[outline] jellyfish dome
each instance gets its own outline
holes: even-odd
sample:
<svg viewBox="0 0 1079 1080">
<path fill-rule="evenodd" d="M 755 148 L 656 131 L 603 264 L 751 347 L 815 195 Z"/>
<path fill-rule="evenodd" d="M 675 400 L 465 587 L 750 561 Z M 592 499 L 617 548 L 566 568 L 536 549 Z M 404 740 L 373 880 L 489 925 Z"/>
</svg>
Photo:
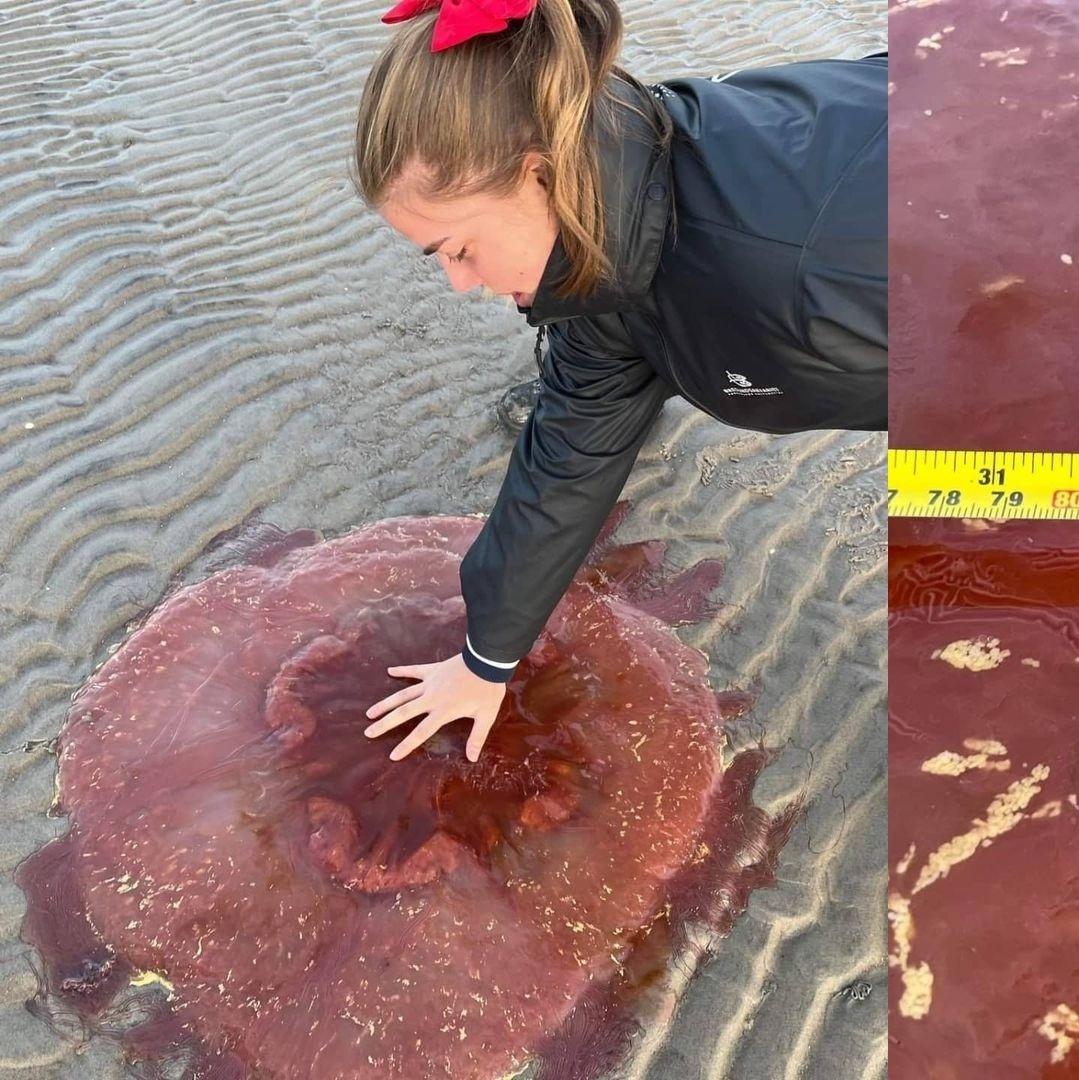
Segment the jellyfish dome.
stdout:
<svg viewBox="0 0 1079 1080">
<path fill-rule="evenodd" d="M 70 832 L 19 870 L 31 902 L 25 932 L 44 954 L 51 991 L 82 1000 L 84 1016 L 98 1012 L 136 972 L 154 973 L 170 987 L 169 1046 L 196 1041 L 208 1075 L 324 1080 L 503 1076 L 548 1051 L 569 1023 L 578 1041 L 582 1002 L 607 1001 L 644 937 L 658 920 L 707 918 L 738 911 L 752 885 L 764 883 L 791 822 L 772 821 L 748 802 L 755 769 L 722 767 L 722 724 L 740 699 L 710 689 L 705 656 L 682 643 L 670 627 L 709 615 L 721 566 L 709 560 L 678 574 L 664 571 L 662 543 L 615 544 L 610 523 L 516 674 L 479 762 L 464 758 L 469 721 L 457 721 L 400 763 L 387 756 L 401 733 L 364 738 L 365 709 L 401 684 L 386 668 L 452 656 L 465 635 L 458 566 L 482 525 L 472 518 L 399 518 L 373 524 L 331 541 L 279 542 L 168 597 L 124 642 L 79 692 L 59 738 L 58 806 L 70 817 Z"/>
</svg>

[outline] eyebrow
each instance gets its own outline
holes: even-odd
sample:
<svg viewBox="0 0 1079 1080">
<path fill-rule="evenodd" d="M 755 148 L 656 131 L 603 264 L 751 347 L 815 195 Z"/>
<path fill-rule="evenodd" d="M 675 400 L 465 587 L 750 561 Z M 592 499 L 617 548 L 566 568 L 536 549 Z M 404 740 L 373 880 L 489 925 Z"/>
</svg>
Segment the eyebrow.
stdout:
<svg viewBox="0 0 1079 1080">
<path fill-rule="evenodd" d="M 444 237 L 424 248 L 422 252 L 423 255 L 430 255 L 435 253 L 438 249 L 449 237 Z"/>
</svg>

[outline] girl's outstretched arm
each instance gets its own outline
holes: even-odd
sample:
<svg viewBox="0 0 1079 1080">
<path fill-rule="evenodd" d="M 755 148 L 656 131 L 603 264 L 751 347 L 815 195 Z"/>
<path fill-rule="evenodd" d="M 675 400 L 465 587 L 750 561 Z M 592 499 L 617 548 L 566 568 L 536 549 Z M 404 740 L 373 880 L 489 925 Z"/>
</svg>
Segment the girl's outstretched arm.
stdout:
<svg viewBox="0 0 1079 1080">
<path fill-rule="evenodd" d="M 467 615 L 466 663 L 477 675 L 493 680 L 507 680 L 513 672 L 493 666 L 516 662 L 527 653 L 589 551 L 601 527 L 619 497 L 641 447 L 671 389 L 636 352 L 619 315 L 611 314 L 571 319 L 550 325 L 540 393 L 534 413 L 517 439 L 500 492 L 488 520 L 462 562 L 460 574 Z"/>
<path fill-rule="evenodd" d="M 391 675 L 411 676 L 419 681 L 371 706 L 366 715 L 377 720 L 364 733 L 373 737 L 427 714 L 391 754 L 396 759 L 407 755 L 443 726 L 461 717 L 474 720 L 467 755 L 475 761 L 493 724 L 516 664 L 528 652 L 589 550 L 623 488 L 639 450 L 671 389 L 642 358 L 634 355 L 617 314 L 576 319 L 551 326 L 540 398 L 512 453 L 505 480 L 488 521 L 461 564 L 461 580 L 469 629 L 462 653 L 445 662 L 388 669 Z M 624 355 L 610 355 L 611 340 L 623 343 Z"/>
</svg>

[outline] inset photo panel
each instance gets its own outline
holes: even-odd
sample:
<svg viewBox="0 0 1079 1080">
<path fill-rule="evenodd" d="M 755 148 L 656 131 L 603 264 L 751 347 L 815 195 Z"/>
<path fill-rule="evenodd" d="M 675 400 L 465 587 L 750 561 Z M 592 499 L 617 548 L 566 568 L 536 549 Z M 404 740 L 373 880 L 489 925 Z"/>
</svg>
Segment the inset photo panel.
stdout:
<svg viewBox="0 0 1079 1080">
<path fill-rule="evenodd" d="M 1079 422 L 1079 137 L 1079 6 L 1072 0 L 900 0 L 890 8 L 889 783 L 890 1076 L 895 1080 L 1062 1080 L 1079 1077 Z"/>
</svg>

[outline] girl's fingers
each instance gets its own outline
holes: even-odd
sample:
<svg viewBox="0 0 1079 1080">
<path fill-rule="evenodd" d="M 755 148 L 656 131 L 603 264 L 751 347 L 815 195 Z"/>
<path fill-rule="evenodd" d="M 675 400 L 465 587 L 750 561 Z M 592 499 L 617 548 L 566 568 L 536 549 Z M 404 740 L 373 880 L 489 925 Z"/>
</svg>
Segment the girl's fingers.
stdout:
<svg viewBox="0 0 1079 1080">
<path fill-rule="evenodd" d="M 423 690 L 422 684 L 413 684 L 383 699 L 370 707 L 365 714 L 368 719 L 375 719 L 400 705 L 414 700 L 422 694 Z"/>
<path fill-rule="evenodd" d="M 392 676 L 399 677 L 423 678 L 430 669 L 439 665 L 436 664 L 422 664 L 420 665 L 412 665 L 392 667 L 387 668 L 387 672 Z"/>
<path fill-rule="evenodd" d="M 399 761 L 416 749 L 448 722 L 447 720 L 440 718 L 429 717 L 416 726 L 411 733 L 394 748 L 390 755 L 391 761 Z"/>
<path fill-rule="evenodd" d="M 495 717 L 488 720 L 475 719 L 466 745 L 466 758 L 473 763 L 477 761 L 487 738 L 493 726 Z"/>
<path fill-rule="evenodd" d="M 372 738 L 376 737 L 416 718 L 428 712 L 428 706 L 418 697 L 403 704 L 377 722 L 367 727 L 364 732 L 365 736 Z"/>
</svg>

